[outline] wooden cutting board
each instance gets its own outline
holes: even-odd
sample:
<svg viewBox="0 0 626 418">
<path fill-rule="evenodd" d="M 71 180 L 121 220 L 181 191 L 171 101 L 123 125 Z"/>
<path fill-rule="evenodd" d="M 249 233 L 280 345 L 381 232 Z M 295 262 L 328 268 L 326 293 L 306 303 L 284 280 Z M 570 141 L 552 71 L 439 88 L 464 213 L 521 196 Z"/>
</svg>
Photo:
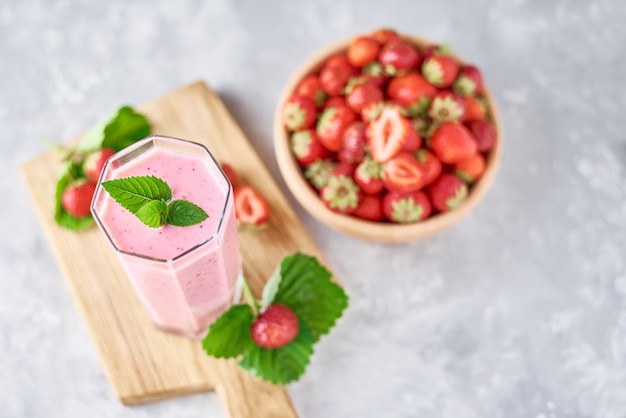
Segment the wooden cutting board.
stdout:
<svg viewBox="0 0 626 418">
<path fill-rule="evenodd" d="M 123 404 L 132 405 L 213 390 L 217 392 L 228 415 L 233 418 L 292 417 L 297 416 L 284 387 L 264 382 L 239 369 L 235 362 L 210 358 L 202 351 L 201 343 L 160 332 L 153 325 L 133 289 L 114 253 L 96 226 L 78 233 L 59 228 L 53 220 L 55 183 L 60 171 L 59 154 L 51 150 L 24 164 L 21 169 L 39 218 L 51 247 L 98 351 L 106 375 L 116 395 Z M 269 228 L 258 235 L 239 234 L 245 274 L 254 293 L 259 296 L 264 283 L 285 255 L 298 251 L 316 256 L 325 264 L 322 254 L 256 153 L 217 95 L 202 82 L 196 82 L 137 108 L 151 120 L 153 133 L 182 138 L 205 144 L 219 161 L 231 164 L 239 174 L 242 182 L 254 185 L 269 201 L 272 212 Z"/>
</svg>

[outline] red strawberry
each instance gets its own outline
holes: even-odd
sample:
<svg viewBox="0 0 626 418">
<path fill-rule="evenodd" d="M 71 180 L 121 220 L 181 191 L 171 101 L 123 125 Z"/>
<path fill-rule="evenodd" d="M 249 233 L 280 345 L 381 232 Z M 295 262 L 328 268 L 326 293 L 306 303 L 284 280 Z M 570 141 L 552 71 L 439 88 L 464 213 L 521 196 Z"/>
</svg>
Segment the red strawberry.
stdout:
<svg viewBox="0 0 626 418">
<path fill-rule="evenodd" d="M 264 309 L 255 319 L 251 326 L 251 335 L 254 342 L 261 347 L 267 349 L 276 349 L 284 346 L 290 343 L 297 337 L 299 329 L 299 324 L 298 319 L 291 309 L 284 305 L 278 304 L 271 304 Z"/>
<path fill-rule="evenodd" d="M 389 221 L 399 223 L 413 223 L 421 221 L 429 217 L 432 212 L 432 206 L 426 194 L 420 191 L 407 192 L 409 193 L 395 192 L 388 193 L 384 198 L 383 203 L 383 209 L 385 216 Z"/>
<path fill-rule="evenodd" d="M 382 88 L 387 80 L 383 67 L 378 61 L 375 61 L 362 68 L 362 76 L 366 78 L 366 80 L 375 85 Z"/>
<path fill-rule="evenodd" d="M 413 152 L 419 149 L 421 145 L 421 138 L 418 132 L 413 124 L 409 121 L 407 121 L 407 139 L 402 148 L 402 151 Z"/>
<path fill-rule="evenodd" d="M 287 129 L 294 131 L 294 130 L 307 129 L 313 126 L 317 118 L 317 112 L 315 104 L 311 99 L 307 97 L 293 95 L 287 102 L 283 110 L 283 120 Z"/>
<path fill-rule="evenodd" d="M 416 156 L 423 174 L 423 180 L 424 186 L 430 185 L 431 183 L 439 177 L 442 171 L 442 165 L 435 155 L 429 151 L 425 149 L 421 149 L 417 151 Z"/>
<path fill-rule="evenodd" d="M 354 121 L 344 130 L 342 137 L 342 145 L 338 155 L 339 160 L 344 162 L 355 163 L 362 161 L 365 153 L 366 135 L 365 136 L 366 126 L 362 121 Z"/>
<path fill-rule="evenodd" d="M 242 224 L 253 226 L 260 226 L 264 224 L 268 221 L 270 214 L 270 209 L 269 205 L 265 199 L 256 189 L 249 185 L 239 185 L 234 190 L 234 202 L 237 221 Z"/>
<path fill-rule="evenodd" d="M 321 84 L 325 92 L 332 96 L 339 95 L 341 94 L 349 79 L 357 73 L 357 69 L 350 65 L 344 55 L 339 55 L 330 58 L 326 63 L 322 69 L 319 76 Z"/>
<path fill-rule="evenodd" d="M 365 36 L 361 36 L 353 39 L 348 47 L 347 56 L 349 63 L 356 67 L 362 67 L 376 60 L 380 49 L 380 45 L 375 39 Z"/>
<path fill-rule="evenodd" d="M 320 195 L 322 200 L 329 209 L 335 212 L 347 214 L 352 213 L 357 209 L 360 198 L 360 192 L 359 188 L 352 178 L 347 176 L 341 175 L 336 176 L 334 175 L 329 179 L 327 184 L 320 190 Z"/>
<path fill-rule="evenodd" d="M 494 127 L 489 122 L 482 120 L 479 120 L 470 122 L 466 125 L 470 131 L 473 135 L 477 143 L 478 151 L 483 152 L 489 151 L 494 147 L 497 140 L 497 133 Z"/>
<path fill-rule="evenodd" d="M 465 105 L 466 113 L 462 120 L 465 122 L 477 120 L 484 120 L 486 116 L 486 106 L 484 102 L 480 99 L 473 97 L 467 97 L 463 98 Z"/>
<path fill-rule="evenodd" d="M 369 104 L 383 102 L 383 91 L 378 87 L 369 83 L 362 83 L 354 86 L 346 97 L 346 103 L 355 113 L 359 113 Z"/>
<path fill-rule="evenodd" d="M 326 98 L 326 94 L 322 87 L 321 82 L 317 76 L 313 75 L 307 76 L 300 82 L 295 91 L 295 94 L 300 96 L 307 97 L 312 100 L 313 100 L 317 107 L 321 107 Z"/>
<path fill-rule="evenodd" d="M 347 107 L 347 105 L 343 96 L 334 96 L 330 98 L 323 104 L 322 109 L 325 110 L 331 107 Z"/>
<path fill-rule="evenodd" d="M 331 174 L 331 176 L 340 176 L 353 177 L 356 169 L 357 163 L 341 162 L 335 166 Z"/>
<path fill-rule="evenodd" d="M 319 159 L 325 158 L 328 154 L 327 150 L 320 142 L 315 131 L 313 130 L 306 130 L 304 131 L 299 131 L 295 132 L 291 135 L 290 142 L 291 149 L 301 166 L 306 166 Z"/>
<path fill-rule="evenodd" d="M 463 181 L 453 174 L 443 174 L 429 189 L 431 200 L 434 207 L 440 211 L 445 212 L 453 209 L 459 206 L 465 199 L 468 193 L 468 186 Z"/>
<path fill-rule="evenodd" d="M 483 175 L 486 168 L 486 162 L 484 157 L 480 154 L 475 154 L 475 155 L 454 165 L 454 173 L 465 182 L 469 184 L 473 183 L 477 180 Z"/>
<path fill-rule="evenodd" d="M 386 189 L 390 191 L 395 191 L 408 192 L 421 189 L 424 185 L 424 174 L 421 169 L 419 162 L 412 154 L 403 152 L 395 156 L 384 165 L 383 182 Z"/>
<path fill-rule="evenodd" d="M 358 186 L 362 189 L 364 193 L 371 194 L 375 194 L 380 192 L 383 190 L 384 186 L 382 178 L 383 166 L 377 163 L 370 157 L 366 156 L 362 162 L 358 165 L 354 174 L 354 178 Z"/>
<path fill-rule="evenodd" d="M 382 205 L 383 200 L 380 195 L 364 195 L 361 200 L 356 210 L 353 215 L 362 219 L 377 222 L 384 220 L 384 215 Z"/>
<path fill-rule="evenodd" d="M 382 112 L 385 107 L 385 102 L 381 101 L 377 103 L 371 103 L 363 107 L 360 113 L 362 119 L 366 122 L 370 122 L 378 118 Z"/>
<path fill-rule="evenodd" d="M 428 110 L 428 115 L 432 120 L 440 122 L 453 121 L 458 121 L 462 120 L 465 114 L 465 102 L 457 95 L 450 91 L 441 91 L 435 95 L 430 104 Z"/>
<path fill-rule="evenodd" d="M 83 165 L 83 170 L 87 178 L 96 183 L 98 180 L 103 167 L 107 159 L 112 156 L 116 152 L 112 149 L 108 148 L 103 148 L 99 150 L 91 153 L 85 158 Z"/>
<path fill-rule="evenodd" d="M 318 120 L 317 129 L 317 133 L 319 138 L 322 143 L 328 150 L 336 152 L 340 150 L 341 148 L 342 135 L 347 126 L 356 119 L 355 115 L 349 108 L 341 106 L 326 108 Z"/>
<path fill-rule="evenodd" d="M 476 142 L 473 137 L 470 131 L 461 124 L 450 122 L 444 122 L 436 129 L 430 138 L 431 148 L 439 159 L 446 164 L 453 164 L 469 158 L 478 151 Z"/>
<path fill-rule="evenodd" d="M 366 132 L 370 152 L 375 161 L 379 163 L 383 163 L 387 161 L 397 154 L 407 140 L 408 130 L 408 125 L 407 120 L 403 117 L 398 109 L 386 107 L 381 113 L 380 116 L 369 125 Z"/>
<path fill-rule="evenodd" d="M 322 159 L 314 162 L 307 166 L 304 172 L 305 178 L 307 178 L 315 188 L 319 190 L 327 184 L 330 177 L 332 173 L 336 166 L 336 164 L 329 159 Z"/>
<path fill-rule="evenodd" d="M 233 188 L 237 186 L 238 184 L 238 176 L 235 170 L 230 165 L 226 163 L 222 163 L 221 168 L 231 184 Z"/>
<path fill-rule="evenodd" d="M 396 41 L 400 40 L 399 34 L 391 29 L 383 28 L 375 31 L 369 36 L 376 40 L 379 44 L 384 45 L 391 41 Z"/>
<path fill-rule="evenodd" d="M 90 215 L 90 205 L 95 191 L 96 185 L 92 182 L 82 179 L 69 184 L 67 188 L 63 191 L 61 201 L 62 207 L 71 215 L 77 218 L 84 218 Z"/>
<path fill-rule="evenodd" d="M 411 115 L 416 115 L 421 113 L 426 110 L 431 99 L 437 94 L 437 89 L 419 74 L 415 73 L 411 73 L 406 75 L 397 77 L 391 80 L 387 88 L 387 92 L 388 98 L 395 101 L 408 108 Z"/>
<path fill-rule="evenodd" d="M 459 65 L 455 58 L 448 55 L 436 54 L 432 54 L 423 61 L 422 68 L 422 73 L 427 80 L 436 87 L 443 88 L 451 86 L 457 76 L 459 69 Z"/>
<path fill-rule="evenodd" d="M 470 65 L 461 68 L 458 76 L 453 85 L 453 90 L 459 95 L 464 97 L 473 96 L 481 92 L 483 87 L 483 82 L 481 72 L 477 67 Z"/>
<path fill-rule="evenodd" d="M 382 64 L 387 75 L 388 74 L 394 76 L 398 75 L 416 68 L 420 58 L 418 52 L 410 45 L 400 40 L 396 40 L 386 43 L 380 52 L 377 60 Z"/>
</svg>

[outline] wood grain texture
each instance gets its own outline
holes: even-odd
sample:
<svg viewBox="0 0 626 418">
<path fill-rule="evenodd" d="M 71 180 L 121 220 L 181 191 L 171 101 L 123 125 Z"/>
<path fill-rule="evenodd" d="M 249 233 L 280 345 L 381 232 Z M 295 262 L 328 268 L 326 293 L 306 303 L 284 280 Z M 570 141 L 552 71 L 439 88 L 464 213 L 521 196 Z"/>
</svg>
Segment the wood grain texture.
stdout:
<svg viewBox="0 0 626 418">
<path fill-rule="evenodd" d="M 274 116 L 274 148 L 280 171 L 288 187 L 300 204 L 317 220 L 343 233 L 370 241 L 393 243 L 406 242 L 425 238 L 447 229 L 458 222 L 474 208 L 484 197 L 494 181 L 501 159 L 502 137 L 498 114 L 492 96 L 485 86 L 484 93 L 488 101 L 488 112 L 497 132 L 497 143 L 487 156 L 487 168 L 481 179 L 472 187 L 466 200 L 454 210 L 434 216 L 422 222 L 410 224 L 396 224 L 366 221 L 355 217 L 332 212 L 323 203 L 316 192 L 310 187 L 289 147 L 288 133 L 283 122 L 282 109 L 299 83 L 306 75 L 318 73 L 326 59 L 332 55 L 346 51 L 352 38 L 348 38 L 331 44 L 315 53 L 299 66 L 285 85 Z M 415 36 L 403 35 L 405 41 L 422 49 L 435 43 Z"/>
<path fill-rule="evenodd" d="M 205 355 L 200 343 L 158 331 L 153 325 L 135 293 L 114 253 L 96 226 L 80 233 L 65 230 L 57 226 L 53 219 L 53 199 L 56 180 L 60 170 L 59 158 L 55 151 L 49 151 L 24 164 L 22 171 L 42 225 L 52 249 L 98 351 L 107 377 L 116 395 L 124 404 L 131 405 L 212 390 L 218 393 L 230 417 L 295 417 L 296 413 L 284 388 L 264 382 L 239 369 L 234 361 L 216 360 Z M 197 82 L 137 108 L 150 118 L 154 134 L 178 137 L 205 144 L 220 161 L 229 163 L 237 170 L 242 182 L 252 184 L 268 198 L 272 211 L 269 228 L 258 235 L 239 234 L 244 264 L 244 271 L 254 293 L 258 296 L 264 283 L 285 255 L 298 251 L 313 255 L 325 263 L 321 253 L 258 156 L 217 95 L 201 82 Z"/>
</svg>

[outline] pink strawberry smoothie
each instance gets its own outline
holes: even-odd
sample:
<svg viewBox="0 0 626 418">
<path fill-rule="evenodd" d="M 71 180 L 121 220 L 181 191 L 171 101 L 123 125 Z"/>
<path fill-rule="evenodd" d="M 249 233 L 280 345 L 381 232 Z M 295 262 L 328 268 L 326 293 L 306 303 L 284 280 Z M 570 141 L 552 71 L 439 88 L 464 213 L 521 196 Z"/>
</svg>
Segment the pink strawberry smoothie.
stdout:
<svg viewBox="0 0 626 418">
<path fill-rule="evenodd" d="M 93 210 L 100 226 L 107 234 L 139 296 L 156 325 L 165 330 L 190 337 L 202 337 L 212 322 L 237 298 L 241 266 L 232 194 L 229 184 L 214 161 L 207 154 L 189 153 L 181 152 L 180 148 L 167 148 L 171 141 L 178 141 L 188 147 L 200 147 L 194 144 L 167 138 L 158 138 L 155 145 L 126 162 L 117 154 L 105 169 L 101 181 L 132 176 L 153 175 L 162 179 L 171 187 L 173 199 L 183 199 L 194 203 L 206 211 L 208 218 L 200 224 L 184 227 L 165 225 L 159 228 L 150 228 L 112 199 L 99 185 L 94 201 Z M 142 144 L 151 142 L 149 137 L 131 148 L 141 148 Z"/>
</svg>

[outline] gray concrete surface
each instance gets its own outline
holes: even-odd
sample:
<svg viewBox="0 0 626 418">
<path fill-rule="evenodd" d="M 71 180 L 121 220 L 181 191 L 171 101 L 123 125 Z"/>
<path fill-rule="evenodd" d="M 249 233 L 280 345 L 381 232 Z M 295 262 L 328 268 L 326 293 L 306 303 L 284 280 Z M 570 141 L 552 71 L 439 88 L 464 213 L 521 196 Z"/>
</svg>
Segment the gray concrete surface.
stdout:
<svg viewBox="0 0 626 418">
<path fill-rule="evenodd" d="M 0 225 L 0 417 L 220 417 L 224 414 L 214 393 L 130 408 L 121 406 L 113 397 L 88 336 L 43 235 L 18 174 L 18 165 L 41 152 L 40 135 L 59 141 L 74 136 L 122 103 L 139 104 L 195 79 L 206 79 L 219 93 L 276 178 L 279 174 L 272 150 L 271 123 L 280 88 L 293 69 L 314 50 L 337 39 L 386 25 L 451 44 L 460 54 L 481 66 L 500 108 L 505 137 L 503 164 L 495 185 L 483 203 L 458 226 L 428 240 L 400 246 L 377 245 L 345 237 L 317 223 L 296 205 L 299 213 L 353 299 L 350 310 L 332 335 L 322 340 L 305 377 L 288 388 L 301 417 L 375 417 L 518 418 L 626 417 L 626 139 L 624 132 L 626 53 L 626 4 L 621 1 L 353 1 L 282 2 L 276 1 L 87 1 L 3 0 L 0 6 L 0 163 L 6 174 L 0 178 L 2 202 Z"/>
</svg>

